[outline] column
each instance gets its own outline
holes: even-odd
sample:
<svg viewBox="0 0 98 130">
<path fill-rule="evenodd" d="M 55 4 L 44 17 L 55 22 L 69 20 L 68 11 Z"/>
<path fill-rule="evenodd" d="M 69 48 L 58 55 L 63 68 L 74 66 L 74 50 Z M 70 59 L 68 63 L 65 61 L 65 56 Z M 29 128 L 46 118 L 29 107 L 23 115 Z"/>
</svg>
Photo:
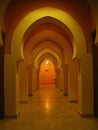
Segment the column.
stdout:
<svg viewBox="0 0 98 130">
<path fill-rule="evenodd" d="M 36 68 L 36 89 L 40 88 L 39 87 L 39 69 Z"/>
<path fill-rule="evenodd" d="M 32 80 L 32 87 L 33 91 L 36 91 L 37 87 L 37 82 L 38 84 L 37 77 L 37 68 L 35 67 L 33 67 Z"/>
<path fill-rule="evenodd" d="M 61 65 L 60 69 L 59 78 L 59 85 L 60 91 L 64 91 L 64 76 L 63 67 Z"/>
<path fill-rule="evenodd" d="M 60 71 L 57 67 L 56 72 L 56 87 L 59 88 L 59 75 Z"/>
<path fill-rule="evenodd" d="M 84 116 L 93 115 L 94 113 L 94 98 L 93 91 L 94 93 L 93 86 L 94 88 L 93 83 L 93 70 L 92 59 L 92 55 L 90 52 L 89 54 L 85 54 L 82 59 L 81 62 L 79 73 L 79 78 L 78 76 L 79 80 L 78 90 L 79 106 L 79 111 L 82 116 Z"/>
<path fill-rule="evenodd" d="M 32 65 L 28 65 L 27 67 L 28 71 L 28 95 L 31 96 L 33 95 L 32 90 L 32 75 L 33 69 Z"/>
<path fill-rule="evenodd" d="M 3 119 L 4 117 L 4 45 L 0 47 L 0 119 Z"/>
<path fill-rule="evenodd" d="M 5 118 L 16 118 L 19 113 L 19 78 L 18 71 L 18 67 L 15 60 L 13 56 L 9 55 L 5 55 L 4 60 L 4 96 L 5 94 L 4 103 L 4 114 Z"/>
<path fill-rule="evenodd" d="M 68 100 L 71 102 L 77 102 L 78 98 L 78 65 L 75 61 L 71 61 L 69 65 L 68 76 Z"/>
<path fill-rule="evenodd" d="M 25 103 L 28 102 L 28 74 L 27 67 L 25 61 L 21 62 L 20 61 L 19 68 L 19 84 L 20 84 L 19 88 L 20 92 L 19 91 L 20 95 L 20 101 L 21 103 Z"/>
<path fill-rule="evenodd" d="M 67 64 L 63 64 L 64 77 L 64 95 L 68 95 L 68 65 Z"/>
</svg>

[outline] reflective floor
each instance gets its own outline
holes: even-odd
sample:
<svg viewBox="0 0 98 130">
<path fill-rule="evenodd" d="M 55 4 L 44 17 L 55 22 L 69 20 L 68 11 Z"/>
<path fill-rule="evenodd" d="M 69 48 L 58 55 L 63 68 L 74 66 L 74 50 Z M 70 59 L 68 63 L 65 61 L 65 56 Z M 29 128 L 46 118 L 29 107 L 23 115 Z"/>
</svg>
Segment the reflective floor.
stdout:
<svg viewBox="0 0 98 130">
<path fill-rule="evenodd" d="M 12 119 L 0 120 L 0 130 L 97 130 L 98 128 L 98 119 L 90 118 L 81 118 L 81 117 L 77 111 L 77 104 L 71 103 L 69 103 L 66 96 L 64 96 L 62 92 L 61 92 L 52 85 L 43 85 L 45 86 L 41 86 L 40 89 L 35 92 L 34 93 L 32 97 L 30 97 L 28 103 L 20 104 L 20 114 L 17 119 Z"/>
</svg>

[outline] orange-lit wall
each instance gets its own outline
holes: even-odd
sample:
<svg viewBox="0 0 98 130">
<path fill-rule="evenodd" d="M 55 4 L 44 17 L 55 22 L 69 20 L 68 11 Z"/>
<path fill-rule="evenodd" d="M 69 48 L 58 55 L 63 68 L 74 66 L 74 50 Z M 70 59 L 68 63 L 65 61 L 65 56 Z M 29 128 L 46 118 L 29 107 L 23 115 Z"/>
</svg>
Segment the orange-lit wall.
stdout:
<svg viewBox="0 0 98 130">
<path fill-rule="evenodd" d="M 41 64 L 40 66 L 39 79 L 40 84 L 50 84 L 55 83 L 55 73 L 54 66 L 50 60 L 48 64 L 46 64 L 46 60 L 44 60 Z"/>
</svg>

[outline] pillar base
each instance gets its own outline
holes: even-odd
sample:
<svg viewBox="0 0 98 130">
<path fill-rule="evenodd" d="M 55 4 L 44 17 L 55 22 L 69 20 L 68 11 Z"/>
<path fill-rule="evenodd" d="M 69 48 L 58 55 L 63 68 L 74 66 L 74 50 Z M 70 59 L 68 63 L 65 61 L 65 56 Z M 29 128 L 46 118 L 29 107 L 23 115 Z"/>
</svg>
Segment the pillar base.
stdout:
<svg viewBox="0 0 98 130">
<path fill-rule="evenodd" d="M 70 103 L 78 103 L 78 101 L 76 100 L 69 100 Z"/>
<path fill-rule="evenodd" d="M 68 94 L 64 93 L 64 96 L 68 96 Z"/>
<path fill-rule="evenodd" d="M 4 115 L 4 119 L 15 119 L 21 114 L 19 113 L 15 115 Z"/>
<path fill-rule="evenodd" d="M 80 113 L 81 117 L 86 118 L 93 118 L 95 116 L 92 114 L 81 114 Z"/>
<path fill-rule="evenodd" d="M 78 112 L 82 118 L 94 118 L 94 114 L 84 114 L 78 110 Z"/>
<path fill-rule="evenodd" d="M 20 103 L 28 103 L 28 101 L 20 101 Z"/>
<path fill-rule="evenodd" d="M 29 94 L 29 96 L 33 96 L 33 94 Z"/>
</svg>

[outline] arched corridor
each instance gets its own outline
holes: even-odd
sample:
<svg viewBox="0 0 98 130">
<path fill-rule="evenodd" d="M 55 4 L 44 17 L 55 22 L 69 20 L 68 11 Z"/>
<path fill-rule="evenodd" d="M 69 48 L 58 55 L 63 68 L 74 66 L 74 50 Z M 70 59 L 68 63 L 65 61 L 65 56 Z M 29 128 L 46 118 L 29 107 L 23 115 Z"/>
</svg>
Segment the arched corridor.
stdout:
<svg viewBox="0 0 98 130">
<path fill-rule="evenodd" d="M 10 119 L 17 118 L 15 123 L 21 122 L 23 119 L 23 124 L 27 118 L 32 121 L 35 118 L 35 129 L 39 129 L 44 123 L 46 128 L 42 127 L 44 129 L 53 129 L 51 128 L 63 129 L 65 128 L 64 124 L 67 120 L 72 121 L 76 124 L 77 121 L 80 124 L 81 128 L 87 128 L 81 126 L 80 121 L 83 119 L 81 117 L 98 117 L 98 87 L 97 89 L 98 83 L 97 79 L 98 75 L 98 32 L 98 26 L 97 24 L 98 18 L 96 18 L 98 12 L 96 4 L 94 2 L 86 0 L 75 0 L 73 4 L 73 0 L 56 0 L 58 1 L 52 0 L 53 1 L 45 0 L 38 0 L 34 1 L 30 0 L 17 0 L 13 1 L 9 0 L 5 0 L 5 2 L 1 1 L 5 8 L 0 8 L 0 51 L 0 87 L 0 119 L 6 118 Z M 93 126 L 89 128 L 90 122 L 90 118 L 84 123 L 88 123 L 87 129 L 92 129 L 95 123 L 92 119 Z M 41 124 L 37 127 L 36 122 L 38 120 Z M 76 127 L 76 130 L 80 126 Z M 67 127 L 70 129 L 70 126 Z M 52 123 L 50 119 L 52 119 Z M 2 127 L 4 126 L 0 124 Z"/>
</svg>

